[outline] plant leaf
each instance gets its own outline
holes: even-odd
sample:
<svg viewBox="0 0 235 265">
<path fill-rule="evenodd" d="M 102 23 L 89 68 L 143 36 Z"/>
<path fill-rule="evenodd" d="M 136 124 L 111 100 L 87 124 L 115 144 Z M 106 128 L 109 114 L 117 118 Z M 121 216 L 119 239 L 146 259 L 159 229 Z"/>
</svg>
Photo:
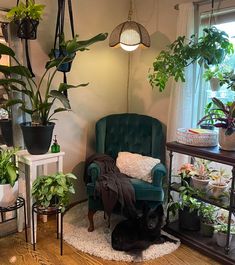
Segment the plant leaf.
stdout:
<svg viewBox="0 0 235 265">
<path fill-rule="evenodd" d="M 65 83 L 61 83 L 58 90 L 61 92 L 62 92 L 71 88 L 84 87 L 88 85 L 90 83 L 86 83 L 77 85 L 70 85 Z"/>
<path fill-rule="evenodd" d="M 1 43 L 0 44 L 0 54 L 3 55 L 7 55 L 13 57 L 15 56 L 15 54 L 13 50 L 9 47 Z"/>
<path fill-rule="evenodd" d="M 56 98 L 63 104 L 64 108 L 68 109 L 72 109 L 71 108 L 68 98 L 63 94 L 59 91 L 55 90 L 51 90 L 50 92 L 50 96 L 54 98 Z"/>
</svg>

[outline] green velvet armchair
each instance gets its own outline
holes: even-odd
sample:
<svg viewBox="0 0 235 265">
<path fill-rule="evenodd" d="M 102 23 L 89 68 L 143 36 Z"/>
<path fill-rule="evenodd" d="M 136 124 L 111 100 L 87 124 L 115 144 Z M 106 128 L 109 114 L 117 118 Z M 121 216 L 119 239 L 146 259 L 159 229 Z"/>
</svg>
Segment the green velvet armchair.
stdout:
<svg viewBox="0 0 235 265">
<path fill-rule="evenodd" d="M 96 153 L 106 154 L 116 159 L 118 155 L 118 152 L 123 151 L 140 154 L 145 156 L 149 156 L 160 159 L 161 163 L 157 164 L 152 170 L 152 184 L 139 179 L 131 178 L 130 179 L 135 191 L 136 205 L 137 209 L 145 200 L 151 207 L 153 207 L 164 201 L 164 193 L 162 185 L 163 179 L 166 175 L 166 169 L 164 165 L 165 159 L 165 143 L 162 129 L 162 125 L 160 121 L 154 118 L 148 116 L 131 113 L 125 113 L 121 114 L 113 114 L 100 119 L 96 124 Z M 97 163 L 91 163 L 87 169 L 87 173 L 92 181 L 87 184 L 88 206 L 88 212 L 89 226 L 88 231 L 94 231 L 94 226 L 93 217 L 96 211 L 103 210 L 102 202 L 100 198 L 94 197 L 95 183 L 100 173 L 100 169 Z"/>
</svg>

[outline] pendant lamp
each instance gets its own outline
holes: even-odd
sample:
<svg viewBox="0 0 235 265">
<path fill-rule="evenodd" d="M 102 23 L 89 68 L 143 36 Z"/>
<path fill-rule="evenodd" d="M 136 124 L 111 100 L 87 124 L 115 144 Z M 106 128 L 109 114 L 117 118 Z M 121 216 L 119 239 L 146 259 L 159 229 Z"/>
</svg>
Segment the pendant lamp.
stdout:
<svg viewBox="0 0 235 265">
<path fill-rule="evenodd" d="M 146 29 L 140 24 L 136 22 L 131 20 L 132 12 L 133 14 L 132 4 L 132 0 L 130 2 L 130 8 L 128 16 L 128 20 L 118 25 L 112 32 L 110 36 L 109 42 L 109 46 L 112 47 L 116 47 L 121 46 L 124 50 L 129 51 L 133 51 L 139 47 L 140 46 L 150 47 L 150 37 Z"/>
</svg>

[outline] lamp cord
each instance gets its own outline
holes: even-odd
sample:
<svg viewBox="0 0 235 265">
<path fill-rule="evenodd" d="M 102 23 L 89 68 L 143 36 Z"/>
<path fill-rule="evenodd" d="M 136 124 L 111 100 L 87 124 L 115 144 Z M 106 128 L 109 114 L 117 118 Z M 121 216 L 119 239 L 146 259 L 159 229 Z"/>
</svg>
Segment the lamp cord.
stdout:
<svg viewBox="0 0 235 265">
<path fill-rule="evenodd" d="M 132 0 L 130 0 L 130 7 L 128 15 L 128 21 L 131 21 L 131 19 L 133 12 L 133 5 Z"/>
<path fill-rule="evenodd" d="M 126 99 L 127 97 L 126 105 L 127 113 L 129 113 L 129 96 L 130 80 L 131 64 L 131 54 L 132 53 L 128 52 L 128 57 L 127 72 L 127 86 L 126 90 L 127 88 L 127 92 Z"/>
</svg>

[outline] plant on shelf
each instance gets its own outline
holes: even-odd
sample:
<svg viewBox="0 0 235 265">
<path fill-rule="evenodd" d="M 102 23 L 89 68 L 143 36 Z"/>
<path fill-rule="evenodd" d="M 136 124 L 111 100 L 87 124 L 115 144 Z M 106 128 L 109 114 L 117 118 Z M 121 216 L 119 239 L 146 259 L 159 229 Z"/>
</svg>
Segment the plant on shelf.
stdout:
<svg viewBox="0 0 235 265">
<path fill-rule="evenodd" d="M 185 82 L 185 68 L 195 62 L 198 62 L 200 66 L 204 66 L 205 68 L 209 68 L 209 65 L 217 65 L 222 62 L 226 55 L 232 54 L 234 52 L 233 48 L 233 44 L 229 42 L 229 38 L 227 34 L 223 31 L 221 31 L 214 27 L 204 28 L 203 31 L 204 35 L 197 40 L 196 36 L 192 35 L 189 40 L 184 36 L 180 36 L 172 43 L 168 46 L 168 50 L 159 52 L 161 53 L 155 58 L 153 64 L 153 68 L 149 74 L 148 78 L 150 83 L 152 87 L 158 87 L 160 92 L 164 90 L 169 79 L 173 77 L 176 82 L 180 81 Z"/>
<path fill-rule="evenodd" d="M 69 202 L 69 195 L 75 193 L 75 191 L 71 180 L 76 178 L 76 176 L 71 173 L 64 174 L 62 173 L 57 173 L 52 175 L 42 176 L 37 177 L 33 183 L 32 188 L 32 195 L 39 206 L 43 208 L 54 207 L 59 207 L 64 211 Z"/>
<path fill-rule="evenodd" d="M 200 213 L 201 223 L 201 234 L 208 237 L 212 237 L 214 232 L 214 225 L 217 224 L 216 217 L 217 209 L 215 206 L 208 204 L 202 202 L 200 208 L 199 215 Z"/>
<path fill-rule="evenodd" d="M 19 38 L 28 39 L 36 39 L 37 33 L 37 27 L 39 23 L 39 21 L 42 17 L 43 11 L 46 5 L 36 4 L 34 0 L 29 0 L 25 3 L 21 2 L 20 1 L 18 5 L 14 7 L 8 12 L 6 16 L 10 21 L 14 21 L 18 26 L 17 34 Z"/>
<path fill-rule="evenodd" d="M 18 170 L 15 163 L 15 155 L 18 150 L 18 149 L 14 148 L 16 149 L 4 149 L 0 150 L 0 207 L 6 207 L 12 205 L 16 200 L 18 196 Z"/>
<path fill-rule="evenodd" d="M 60 84 L 57 89 L 52 89 L 53 85 L 52 83 L 56 75 L 59 66 L 65 62 L 71 61 L 70 55 L 67 55 L 62 58 L 52 59 L 45 64 L 45 71 L 38 82 L 35 81 L 28 68 L 22 65 L 18 60 L 13 50 L 5 45 L 0 43 L 0 55 L 8 55 L 15 62 L 16 66 L 6 66 L 0 65 L 0 72 L 8 77 L 0 80 L 0 85 L 6 85 L 8 92 L 16 91 L 24 95 L 23 99 L 10 99 L 6 104 L 6 108 L 16 104 L 19 104 L 21 110 L 31 116 L 31 122 L 21 124 L 21 126 L 27 150 L 32 154 L 42 154 L 48 151 L 51 141 L 54 125 L 52 122 L 54 115 L 60 112 L 70 110 L 71 108 L 68 98 L 64 96 L 64 92 L 69 89 L 74 88 L 87 86 L 89 84 L 72 85 L 64 83 Z M 67 53 L 70 54 L 85 50 L 85 47 L 90 45 L 90 40 L 92 43 L 105 40 L 107 37 L 107 33 L 102 33 L 89 40 L 83 42 L 72 40 L 67 43 L 66 48 Z M 62 105 L 62 107 L 55 107 L 57 99 Z"/>
<path fill-rule="evenodd" d="M 225 247 L 226 245 L 227 240 L 228 226 L 227 224 L 220 224 L 215 226 L 216 238 L 217 245 L 221 247 Z M 235 234 L 235 226 L 231 225 L 230 228 L 229 245 L 232 239 L 232 234 Z"/>
<path fill-rule="evenodd" d="M 210 110 L 208 114 L 204 116 L 200 121 L 199 119 L 198 125 L 205 121 L 212 120 L 214 121 L 214 126 L 219 128 L 219 144 L 222 150 L 234 151 L 235 149 L 235 134 L 233 134 L 235 126 L 235 101 L 231 102 L 224 103 L 220 100 L 219 99 L 214 97 L 212 100 L 215 107 Z"/>
<path fill-rule="evenodd" d="M 189 163 L 185 163 L 187 164 L 183 164 L 178 171 L 178 175 L 181 179 L 182 180 L 186 181 L 189 185 L 190 184 L 190 180 L 192 175 L 194 174 L 195 170 L 194 165 Z"/>
<path fill-rule="evenodd" d="M 181 228 L 188 230 L 199 230 L 200 228 L 200 223 L 199 212 L 201 204 L 197 199 L 193 198 L 193 196 L 198 196 L 200 195 L 199 191 L 196 190 L 192 187 L 185 181 L 183 179 L 183 184 L 184 185 L 179 188 L 179 194 L 180 198 L 179 201 L 173 201 L 173 200 L 172 196 L 168 205 L 168 211 L 175 215 L 176 215 L 177 210 L 179 214 L 179 224 Z"/>
<path fill-rule="evenodd" d="M 210 190 L 213 196 L 214 197 L 216 198 L 220 196 L 225 192 L 228 187 L 228 183 L 230 182 L 231 176 L 227 173 L 225 169 L 221 167 L 219 170 L 216 170 L 211 173 L 211 177 L 212 181 L 210 181 Z"/>
</svg>

